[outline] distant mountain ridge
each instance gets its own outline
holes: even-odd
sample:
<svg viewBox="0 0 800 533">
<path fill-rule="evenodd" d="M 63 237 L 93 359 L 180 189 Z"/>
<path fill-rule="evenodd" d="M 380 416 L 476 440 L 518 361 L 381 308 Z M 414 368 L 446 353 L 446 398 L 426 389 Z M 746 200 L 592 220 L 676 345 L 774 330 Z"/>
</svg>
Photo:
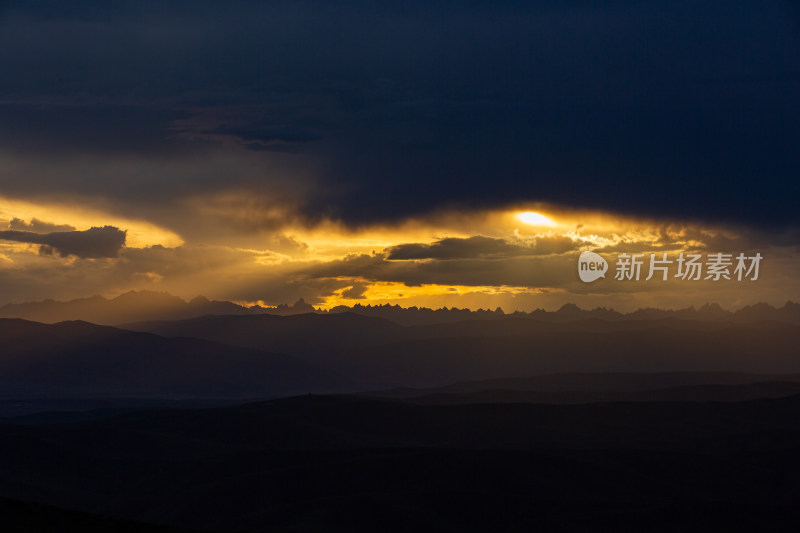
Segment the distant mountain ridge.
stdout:
<svg viewBox="0 0 800 533">
<path fill-rule="evenodd" d="M 670 388 L 712 385 L 733 386 L 769 382 L 787 382 L 800 384 L 800 374 L 767 374 L 736 372 L 663 372 L 641 373 L 609 372 L 601 373 L 571 372 L 508 378 L 478 380 L 453 383 L 443 387 L 423 389 L 405 388 L 389 390 L 365 392 L 361 395 L 389 398 L 412 398 L 437 394 L 468 394 L 491 390 L 553 392 L 587 391 L 600 392 L 643 392 Z"/>
<path fill-rule="evenodd" d="M 754 399 L 787 397 L 800 394 L 800 374 L 760 374 L 732 372 L 588 373 L 573 372 L 517 378 L 505 378 L 455 383 L 443 387 L 423 389 L 404 388 L 362 393 L 362 396 L 405 400 L 415 403 L 448 405 L 486 403 L 534 403 L 563 404 L 630 401 L 741 401 Z"/>
<path fill-rule="evenodd" d="M 726 311 L 717 304 L 708 303 L 698 308 L 692 307 L 675 310 L 644 308 L 628 313 L 622 313 L 608 308 L 583 309 L 569 302 L 556 311 L 535 310 L 530 312 L 505 313 L 500 307 L 494 310 L 446 308 L 434 309 L 413 307 L 405 308 L 395 305 L 370 305 L 338 306 L 326 311 L 318 310 L 301 298 L 292 305 L 246 307 L 229 301 L 211 300 L 201 295 L 189 301 L 165 292 L 145 291 L 130 291 L 110 299 L 98 295 L 63 302 L 51 300 L 36 302 L 7 304 L 0 307 L 0 318 L 18 318 L 46 323 L 54 323 L 72 320 L 82 320 L 96 324 L 112 325 L 161 320 L 182 320 L 211 315 L 247 315 L 268 314 L 286 316 L 308 313 L 327 314 L 354 313 L 363 316 L 381 318 L 406 326 L 452 323 L 473 320 L 498 320 L 509 317 L 534 319 L 545 322 L 568 322 L 596 319 L 608 321 L 675 319 L 684 320 L 749 322 L 758 321 L 770 321 L 800 324 L 800 303 L 788 301 L 781 307 L 777 308 L 765 303 L 749 305 L 735 311 Z"/>
<path fill-rule="evenodd" d="M 301 299 L 292 306 L 284 305 L 273 307 L 245 307 L 232 302 L 211 300 L 203 296 L 198 296 L 188 302 L 178 297 L 165 292 L 145 291 L 130 291 L 110 299 L 98 295 L 62 302 L 51 300 L 7 305 L 0 307 L 0 318 L 18 318 L 45 323 L 55 323 L 74 320 L 81 320 L 102 325 L 111 325 L 148 320 L 176 320 L 192 318 L 208 315 L 241 315 L 266 313 L 280 315 L 287 315 L 314 312 L 314 308 Z"/>
<path fill-rule="evenodd" d="M 412 307 L 404 308 L 397 305 L 372 305 L 338 306 L 328 310 L 330 314 L 346 312 L 389 319 L 401 325 L 419 325 L 448 322 L 459 322 L 469 320 L 493 320 L 507 317 L 528 318 L 550 322 L 570 322 L 591 319 L 598 319 L 607 321 L 675 319 L 684 320 L 747 322 L 754 321 L 768 321 L 800 323 L 800 303 L 788 301 L 781 307 L 777 308 L 765 303 L 749 305 L 735 311 L 726 311 L 717 303 L 708 303 L 698 308 L 691 306 L 683 309 L 671 310 L 644 308 L 628 313 L 623 313 L 607 308 L 599 307 L 591 310 L 583 309 L 572 303 L 567 303 L 554 312 L 539 309 L 529 312 L 516 311 L 506 314 L 499 308 L 495 310 L 475 310 L 451 308 L 433 309 Z"/>
</svg>

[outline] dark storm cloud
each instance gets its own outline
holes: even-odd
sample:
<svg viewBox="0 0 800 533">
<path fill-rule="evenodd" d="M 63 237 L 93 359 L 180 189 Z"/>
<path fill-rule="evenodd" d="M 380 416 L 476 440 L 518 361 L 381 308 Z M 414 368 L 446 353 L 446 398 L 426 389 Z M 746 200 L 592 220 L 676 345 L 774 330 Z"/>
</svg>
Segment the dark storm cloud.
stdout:
<svg viewBox="0 0 800 533">
<path fill-rule="evenodd" d="M 0 66 L 8 73 L 0 90 L 0 140 L 7 151 L 47 154 L 124 152 L 140 156 L 193 149 L 281 151 L 319 162 L 316 191 L 299 206 L 308 213 L 326 213 L 352 223 L 397 219 L 445 205 L 486 207 L 514 202 L 543 201 L 645 214 L 780 224 L 800 222 L 794 199 L 800 196 L 800 97 L 800 24 L 793 2 L 739 2 L 734 9 L 707 0 L 608 2 L 422 2 L 101 2 L 3 2 L 0 26 Z M 260 180 L 232 173 L 219 180 L 218 187 L 239 184 L 267 191 L 273 173 L 264 171 Z M 126 184 L 110 180 L 102 190 L 112 198 L 126 194 Z M 166 180 L 190 182 L 177 172 Z"/>
<path fill-rule="evenodd" d="M 138 105 L 110 105 L 102 102 L 76 105 L 65 105 L 44 100 L 38 103 L 0 103 L 0 140 L 5 147 L 14 147 L 17 151 L 51 155 L 83 153 L 141 153 L 156 154 L 172 150 L 187 149 L 187 145 L 170 139 L 175 136 L 170 130 L 172 122 L 187 116 L 178 110 Z"/>
<path fill-rule="evenodd" d="M 18 218 L 13 218 L 9 223 L 8 228 L 11 230 L 25 231 L 39 233 L 74 231 L 76 228 L 70 225 L 64 224 L 56 224 L 43 221 L 36 218 L 33 218 L 30 223 Z"/>
<path fill-rule="evenodd" d="M 433 259 L 441 260 L 475 258 L 496 258 L 557 253 L 561 253 L 576 249 L 579 243 L 567 237 L 548 237 L 536 239 L 534 246 L 523 244 L 515 244 L 502 239 L 480 236 L 475 236 L 467 238 L 446 238 L 430 244 L 416 243 L 407 243 L 394 246 L 388 249 L 387 260 L 410 260 Z"/>
<path fill-rule="evenodd" d="M 208 135 L 223 135 L 232 136 L 239 139 L 247 148 L 259 150 L 285 150 L 292 149 L 294 145 L 302 144 L 321 139 L 320 134 L 301 128 L 267 123 L 263 121 L 239 125 L 223 125 L 205 132 Z"/>
<path fill-rule="evenodd" d="M 108 258 L 117 257 L 121 248 L 125 245 L 126 232 L 112 226 L 94 227 L 84 231 L 64 231 L 48 233 L 36 233 L 28 231 L 18 231 L 14 230 L 0 231 L 0 240 L 4 240 L 41 245 L 40 254 L 52 254 L 56 253 L 64 257 L 72 255 L 82 258 Z"/>
<path fill-rule="evenodd" d="M 538 257 L 514 257 L 501 260 L 487 259 L 457 259 L 445 261 L 416 262 L 390 261 L 382 254 L 370 255 L 355 255 L 302 269 L 299 273 L 307 279 L 361 278 L 369 281 L 400 282 L 410 286 L 416 286 L 428 284 L 476 286 L 499 286 L 503 285 L 535 287 L 562 287 L 575 284 L 574 265 L 574 256 Z"/>
<path fill-rule="evenodd" d="M 431 244 L 409 243 L 391 247 L 388 251 L 387 259 L 393 260 L 444 259 L 454 259 L 481 256 L 503 256 L 518 255 L 527 251 L 527 247 L 522 247 L 511 244 L 502 239 L 479 236 L 474 236 L 469 238 L 446 238 Z"/>
<path fill-rule="evenodd" d="M 357 283 L 348 289 L 342 291 L 341 296 L 345 298 L 356 299 L 363 299 L 366 291 L 368 289 L 368 285 L 364 283 Z"/>
</svg>

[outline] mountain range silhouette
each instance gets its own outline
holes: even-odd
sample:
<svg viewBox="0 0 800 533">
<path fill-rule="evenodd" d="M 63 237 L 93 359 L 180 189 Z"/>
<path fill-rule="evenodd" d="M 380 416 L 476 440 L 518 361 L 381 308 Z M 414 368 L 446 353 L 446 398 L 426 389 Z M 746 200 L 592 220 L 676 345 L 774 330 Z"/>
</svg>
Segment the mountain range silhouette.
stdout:
<svg viewBox="0 0 800 533">
<path fill-rule="evenodd" d="M 188 301 L 165 292 L 147 291 L 129 291 L 110 299 L 98 295 L 62 302 L 53 300 L 7 304 L 0 308 L 0 318 L 21 318 L 38 322 L 51 323 L 72 320 L 79 320 L 106 325 L 117 325 L 133 322 L 157 320 L 177 320 L 212 315 L 274 314 L 284 316 L 309 313 L 332 314 L 351 313 L 388 319 L 402 325 L 417 325 L 464 321 L 501 319 L 509 316 L 556 322 L 581 320 L 593 318 L 610 321 L 623 320 L 672 318 L 685 320 L 744 321 L 774 321 L 800 323 L 800 304 L 788 301 L 779 309 L 765 303 L 745 306 L 735 311 L 725 311 L 719 304 L 708 303 L 698 308 L 692 307 L 674 310 L 644 308 L 626 314 L 600 307 L 587 311 L 570 302 L 555 311 L 536 310 L 529 312 L 518 311 L 507 314 L 500 308 L 493 310 L 477 310 L 450 308 L 433 309 L 414 307 L 404 308 L 398 305 L 370 305 L 338 306 L 324 312 L 316 309 L 301 298 L 292 305 L 282 304 L 273 307 L 255 306 L 246 307 L 229 301 L 210 300 L 202 295 Z"/>
</svg>

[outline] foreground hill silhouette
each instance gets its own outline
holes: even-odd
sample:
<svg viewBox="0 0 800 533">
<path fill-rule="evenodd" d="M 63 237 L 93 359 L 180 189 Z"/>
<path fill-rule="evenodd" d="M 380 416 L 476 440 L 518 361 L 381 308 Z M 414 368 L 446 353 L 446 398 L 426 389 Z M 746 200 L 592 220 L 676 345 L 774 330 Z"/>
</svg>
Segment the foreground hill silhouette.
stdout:
<svg viewBox="0 0 800 533">
<path fill-rule="evenodd" d="M 611 373 L 698 372 L 737 372 L 771 374 L 800 373 L 796 347 L 800 344 L 800 330 L 792 324 L 763 322 L 743 324 L 675 320 L 585 321 L 552 323 L 516 318 L 404 327 L 383 319 L 345 313 L 337 314 L 210 316 L 178 321 L 160 321 L 127 325 L 128 330 L 79 322 L 44 324 L 14 319 L 0 319 L 0 332 L 6 344 L 0 355 L 0 398 L 147 398 L 180 399 L 268 398 L 300 392 L 362 391 L 403 387 L 440 387 L 457 382 L 573 372 Z M 746 381 L 788 381 L 776 375 Z M 700 381 L 693 385 L 728 384 L 736 383 Z M 745 399 L 749 393 L 736 393 L 726 398 Z M 607 399 L 634 399 L 631 395 L 603 397 Z M 625 389 L 590 389 L 579 387 L 584 392 Z M 677 382 L 648 390 L 681 385 Z M 786 392 L 791 385 L 781 385 L 781 393 Z"/>
<path fill-rule="evenodd" d="M 740 401 L 752 399 L 787 397 L 800 394 L 800 374 L 775 374 L 666 372 L 662 373 L 563 373 L 520 378 L 507 378 L 456 383 L 443 387 L 423 389 L 403 388 L 361 393 L 369 397 L 404 399 L 412 402 L 429 404 L 516 403 L 535 403 L 566 404 L 620 401 L 635 402 L 670 401 Z"/>
<path fill-rule="evenodd" d="M 349 397 L 305 396 L 219 409 L 138 412 L 92 421 L 19 425 L 9 418 L 0 427 L 0 494 L 108 516 L 182 527 L 226 531 L 497 531 L 520 530 L 575 531 L 795 531 L 800 523 L 800 495 L 795 484 L 800 472 L 800 397 L 729 403 L 660 402 L 571 405 L 512 404 L 435 406 Z"/>
<path fill-rule="evenodd" d="M 211 316 L 181 321 L 161 321 L 125 325 L 129 329 L 154 333 L 166 337 L 192 337 L 257 349 L 267 349 L 290 354 L 339 371 L 365 388 L 385 388 L 397 386 L 438 386 L 458 381 L 575 371 L 596 372 L 730 371 L 768 373 L 800 373 L 800 360 L 797 356 L 800 331 L 794 324 L 771 322 L 753 322 L 742 324 L 669 319 L 616 321 L 588 320 L 554 323 L 514 317 L 404 327 L 383 319 L 343 313 L 328 315 L 311 314 L 282 317 L 266 315 L 246 316 Z"/>
<path fill-rule="evenodd" d="M 791 321 L 762 319 L 762 310 L 744 321 L 710 305 L 700 310 L 704 319 L 656 315 L 625 317 L 568 307 L 545 316 L 474 313 L 469 319 L 417 323 L 350 312 L 289 314 L 239 312 L 105 326 L 79 321 L 46 324 L 18 319 L 0 319 L 0 449 L 0 513 L 31 528 L 146 530 L 152 525 L 192 530 L 241 531 L 797 531 L 800 527 L 800 395 L 800 329 Z M 359 396 L 289 395 L 308 392 L 377 390 Z"/>
<path fill-rule="evenodd" d="M 0 319 L 0 336 L 4 344 L 0 357 L 0 398 L 58 397 L 231 398 L 261 398 L 328 388 L 337 384 L 335 373 L 294 357 L 247 348 L 233 347 L 198 339 L 169 339 L 146 333 L 133 332 L 81 322 L 67 322 L 50 325 L 15 319 Z"/>
<path fill-rule="evenodd" d="M 788 322 L 660 319 L 550 321 L 514 316 L 410 326 L 353 313 L 220 315 L 130 324 L 124 329 L 77 321 L 47 324 L 0 318 L 0 413 L 28 413 L 24 416 L 0 418 L 0 497 L 9 498 L 9 516 L 33 519 L 25 502 L 39 502 L 42 516 L 93 526 L 113 519 L 192 530 L 241 531 L 752 531 L 797 531 L 800 526 L 800 494 L 794 481 L 800 477 L 800 361 L 797 356 L 800 330 Z M 285 395 L 311 391 L 388 389 L 368 396 Z M 263 402 L 229 405 L 241 398 L 274 398 Z M 225 407 L 189 409 L 199 401 Z M 183 409 L 145 408 L 179 404 Z M 74 516 L 59 509 L 90 514 Z"/>
<path fill-rule="evenodd" d="M 0 499 L 0 514 L 5 531 L 23 531 L 30 532 L 47 531 L 91 533 L 181 533 L 186 531 L 166 527 L 127 521 L 110 519 L 106 517 L 66 510 L 51 506 L 5 499 Z"/>
</svg>

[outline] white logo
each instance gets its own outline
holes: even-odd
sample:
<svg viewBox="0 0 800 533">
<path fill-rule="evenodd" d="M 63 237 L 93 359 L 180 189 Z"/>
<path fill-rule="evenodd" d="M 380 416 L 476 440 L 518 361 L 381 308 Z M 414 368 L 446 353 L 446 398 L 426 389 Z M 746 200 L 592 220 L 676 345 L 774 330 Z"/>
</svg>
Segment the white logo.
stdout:
<svg viewBox="0 0 800 533">
<path fill-rule="evenodd" d="M 578 271 L 580 278 L 583 282 L 592 282 L 600 278 L 605 278 L 605 274 L 608 269 L 608 264 L 605 259 L 596 253 L 589 251 L 585 251 L 580 254 L 578 264 Z"/>
</svg>

